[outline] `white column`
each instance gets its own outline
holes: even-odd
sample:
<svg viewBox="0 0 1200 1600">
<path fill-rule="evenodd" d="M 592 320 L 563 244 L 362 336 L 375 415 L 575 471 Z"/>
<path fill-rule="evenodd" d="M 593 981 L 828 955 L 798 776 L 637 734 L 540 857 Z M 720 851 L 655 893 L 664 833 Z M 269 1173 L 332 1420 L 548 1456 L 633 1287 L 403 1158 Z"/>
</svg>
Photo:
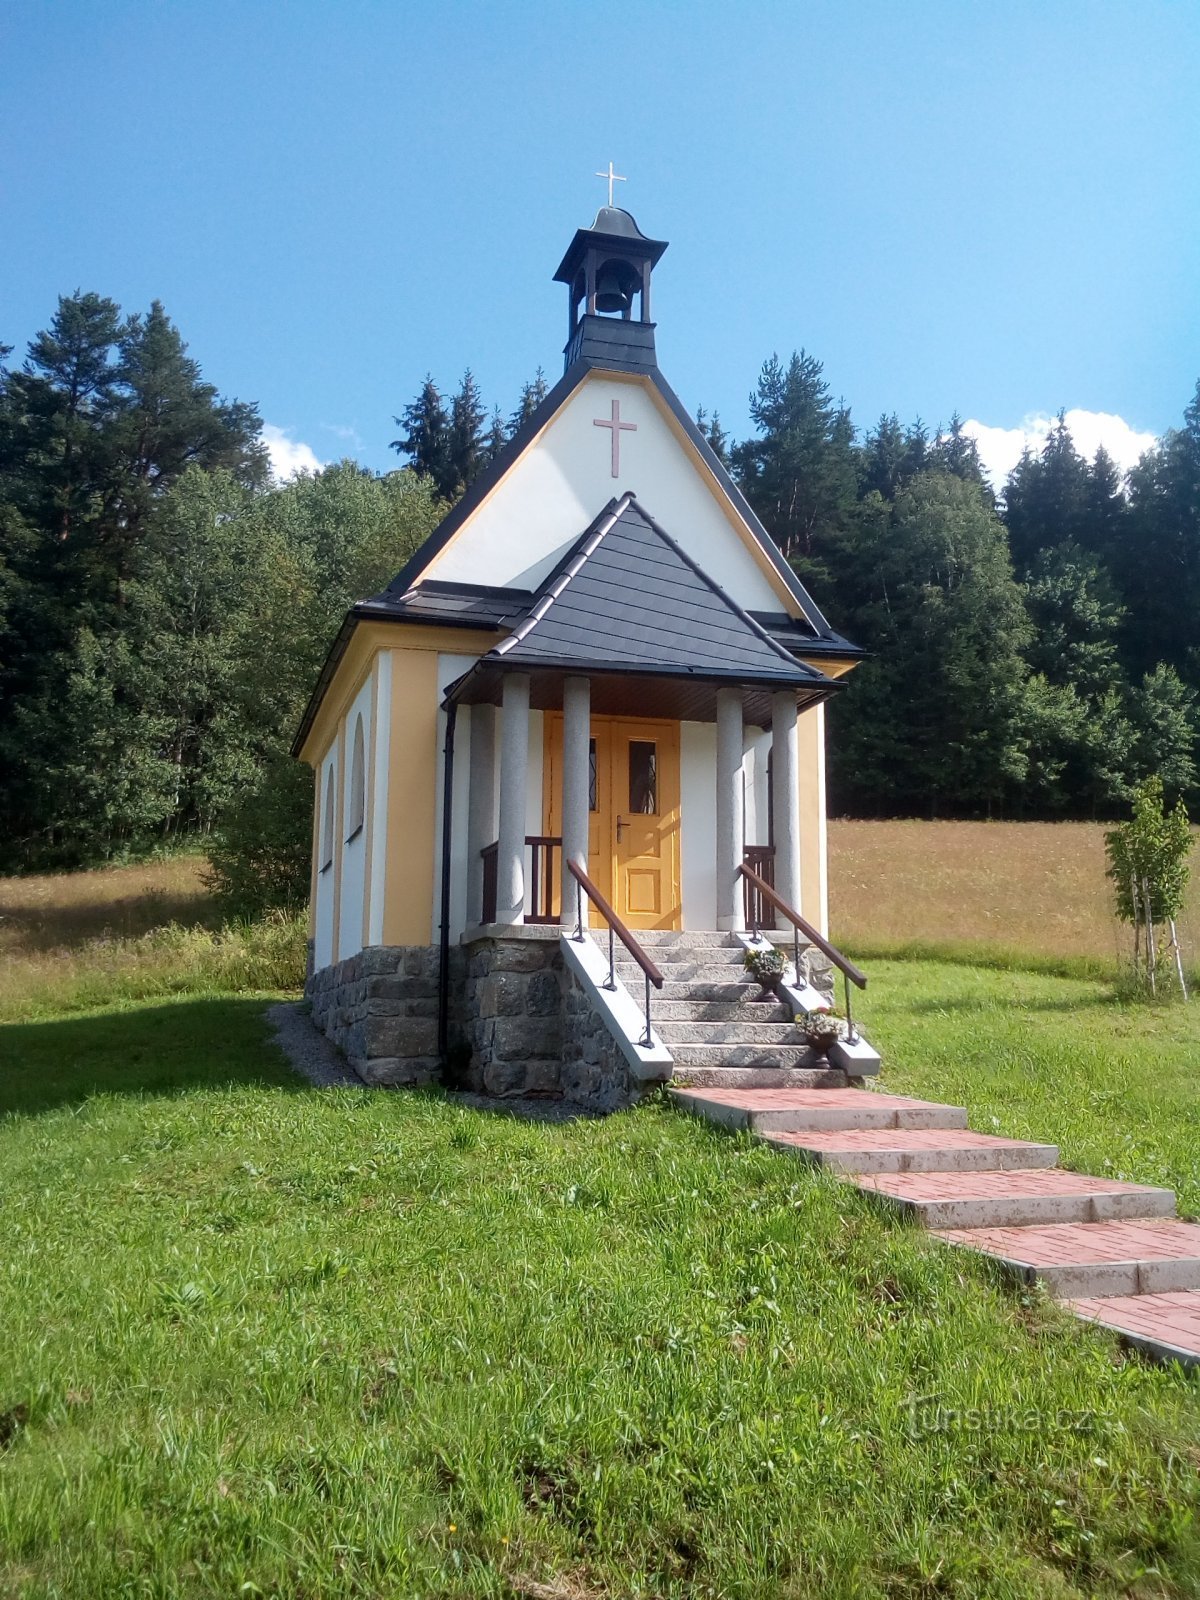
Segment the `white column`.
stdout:
<svg viewBox="0 0 1200 1600">
<path fill-rule="evenodd" d="M 776 892 L 794 910 L 800 911 L 801 884 L 799 834 L 799 791 L 797 749 L 797 711 L 794 691 L 779 691 L 772 695 L 772 766 L 774 835 L 775 851 L 774 863 Z"/>
<path fill-rule="evenodd" d="M 562 864 L 560 906 L 560 921 L 563 926 L 573 926 L 576 920 L 578 887 L 567 870 L 567 862 L 572 861 L 587 871 L 589 844 L 590 707 L 590 679 L 582 676 L 568 676 L 563 685 L 562 826 Z"/>
<path fill-rule="evenodd" d="M 495 788 L 495 708 L 489 705 L 477 704 L 470 708 L 467 853 L 468 857 L 466 922 L 468 926 L 481 923 L 483 911 L 483 849 L 496 841 Z"/>
<path fill-rule="evenodd" d="M 716 896 L 717 930 L 741 930 L 744 926 L 743 880 L 736 874 L 744 854 L 744 797 L 742 781 L 743 741 L 743 696 L 740 688 L 721 688 L 716 694 Z"/>
<path fill-rule="evenodd" d="M 504 675 L 502 696 L 497 878 L 497 922 L 512 924 L 522 923 L 524 914 L 524 862 L 526 823 L 526 795 L 529 746 L 529 716 L 530 680 L 527 674 L 509 673 Z"/>
</svg>

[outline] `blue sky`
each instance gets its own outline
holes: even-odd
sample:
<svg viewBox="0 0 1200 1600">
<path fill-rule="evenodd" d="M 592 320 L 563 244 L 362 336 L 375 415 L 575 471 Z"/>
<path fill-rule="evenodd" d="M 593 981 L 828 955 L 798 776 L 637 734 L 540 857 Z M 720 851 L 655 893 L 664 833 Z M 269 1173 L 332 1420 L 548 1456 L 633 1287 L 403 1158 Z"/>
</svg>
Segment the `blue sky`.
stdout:
<svg viewBox="0 0 1200 1600">
<path fill-rule="evenodd" d="M 22 348 L 65 291 L 94 288 L 133 311 L 160 297 L 221 392 L 259 401 L 264 420 L 324 461 L 348 452 L 377 470 L 394 465 L 392 420 L 428 371 L 452 387 L 467 365 L 506 412 L 535 366 L 560 371 L 566 291 L 549 280 L 566 243 L 605 195 L 593 172 L 612 159 L 629 180 L 617 192 L 647 233 L 672 241 L 654 283 L 660 364 L 686 404 L 716 407 L 735 436 L 748 428 L 747 396 L 764 356 L 803 345 L 823 360 L 830 383 L 865 426 L 886 409 L 936 425 L 955 410 L 993 430 L 1063 407 L 1116 416 L 1141 433 L 1176 425 L 1200 370 L 1200 9 L 1192 0 L 886 4 L 432 4 L 235 0 L 8 0 L 0 9 L 0 80 L 5 106 L 0 165 L 0 340 Z"/>
</svg>

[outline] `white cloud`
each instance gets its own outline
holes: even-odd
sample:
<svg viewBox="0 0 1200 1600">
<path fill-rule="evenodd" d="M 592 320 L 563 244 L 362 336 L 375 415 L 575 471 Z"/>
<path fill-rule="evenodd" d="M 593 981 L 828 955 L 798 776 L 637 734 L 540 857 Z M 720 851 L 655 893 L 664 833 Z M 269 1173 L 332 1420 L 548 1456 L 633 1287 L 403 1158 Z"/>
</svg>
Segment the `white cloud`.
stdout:
<svg viewBox="0 0 1200 1600">
<path fill-rule="evenodd" d="M 349 445 L 355 450 L 361 452 L 364 447 L 364 441 L 356 428 L 348 425 L 322 424 L 323 429 Z"/>
<path fill-rule="evenodd" d="M 321 471 L 324 465 L 309 445 L 291 438 L 290 431 L 270 424 L 263 424 L 262 438 L 267 450 L 272 478 L 278 483 L 282 483 L 301 473 L 315 473 Z"/>
<path fill-rule="evenodd" d="M 1040 452 L 1056 419 L 1044 413 L 1030 413 L 1017 428 L 992 427 L 973 418 L 964 423 L 964 432 L 976 441 L 982 465 L 994 488 L 1001 489 L 1026 446 L 1034 453 Z M 1066 411 L 1066 422 L 1077 450 L 1090 461 L 1102 444 L 1121 472 L 1127 472 L 1156 441 L 1155 434 L 1138 431 L 1118 415 L 1076 408 Z"/>
</svg>

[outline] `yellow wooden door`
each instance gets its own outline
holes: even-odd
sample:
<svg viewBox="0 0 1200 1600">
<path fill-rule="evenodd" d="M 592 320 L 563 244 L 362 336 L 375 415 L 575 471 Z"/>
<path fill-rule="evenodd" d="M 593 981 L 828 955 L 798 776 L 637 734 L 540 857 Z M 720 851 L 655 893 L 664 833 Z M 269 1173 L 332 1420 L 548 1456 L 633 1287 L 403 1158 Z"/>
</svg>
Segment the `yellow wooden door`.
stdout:
<svg viewBox="0 0 1200 1600">
<path fill-rule="evenodd" d="M 591 764 L 588 874 L 630 928 L 679 928 L 681 924 L 680 860 L 680 785 L 678 724 L 666 722 L 593 716 L 591 720 Z M 544 741 L 544 810 L 547 834 L 561 835 L 561 780 L 562 714 L 546 712 Z"/>
</svg>

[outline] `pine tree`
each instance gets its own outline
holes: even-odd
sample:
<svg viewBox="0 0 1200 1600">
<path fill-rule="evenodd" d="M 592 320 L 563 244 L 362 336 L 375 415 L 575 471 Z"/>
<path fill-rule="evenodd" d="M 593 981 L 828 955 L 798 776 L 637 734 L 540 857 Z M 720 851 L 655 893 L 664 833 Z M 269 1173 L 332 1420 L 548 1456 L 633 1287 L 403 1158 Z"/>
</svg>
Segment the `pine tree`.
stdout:
<svg viewBox="0 0 1200 1600">
<path fill-rule="evenodd" d="M 484 458 L 487 463 L 494 461 L 504 449 L 508 441 L 508 432 L 500 409 L 497 405 L 493 410 L 491 421 L 484 449 Z"/>
<path fill-rule="evenodd" d="M 1089 467 L 1076 448 L 1061 410 L 1039 457 L 1026 452 L 1009 479 L 1004 492 L 1005 516 L 1014 563 L 1019 573 L 1030 569 L 1039 551 L 1060 544 L 1083 544 L 1087 538 L 1089 491 Z"/>
<path fill-rule="evenodd" d="M 775 354 L 765 363 L 750 402 L 751 415 L 760 435 L 739 445 L 733 454 L 738 481 L 759 516 L 786 555 L 806 562 L 810 571 L 819 557 L 826 553 L 850 514 L 856 498 L 856 471 L 853 450 L 853 429 L 847 408 L 834 404 L 819 361 L 801 350 L 784 366 Z"/>
<path fill-rule="evenodd" d="M 929 466 L 949 473 L 978 487 L 990 504 L 994 499 L 982 468 L 976 441 L 967 433 L 962 419 L 956 411 L 952 416 L 949 430 L 939 433 L 930 451 Z"/>
<path fill-rule="evenodd" d="M 484 429 L 487 416 L 476 380 L 469 369 L 464 374 L 460 387 L 452 400 L 449 436 L 449 467 L 442 493 L 456 498 L 468 487 L 486 462 L 486 441 Z"/>
<path fill-rule="evenodd" d="M 721 464 L 728 469 L 729 463 L 728 437 L 720 424 L 719 414 L 714 410 L 710 420 L 704 406 L 697 408 L 696 419 L 697 429 Z"/>
<path fill-rule="evenodd" d="M 508 438 L 515 437 L 522 427 L 528 422 L 547 395 L 548 388 L 543 369 L 539 366 L 532 381 L 525 384 L 522 388 L 518 405 L 508 422 Z"/>
<path fill-rule="evenodd" d="M 420 394 L 394 421 L 403 431 L 400 437 L 391 442 L 390 447 L 408 458 L 408 464 L 417 472 L 432 479 L 440 495 L 450 493 L 446 486 L 451 470 L 450 420 L 441 397 L 431 375 L 427 374 Z"/>
</svg>

